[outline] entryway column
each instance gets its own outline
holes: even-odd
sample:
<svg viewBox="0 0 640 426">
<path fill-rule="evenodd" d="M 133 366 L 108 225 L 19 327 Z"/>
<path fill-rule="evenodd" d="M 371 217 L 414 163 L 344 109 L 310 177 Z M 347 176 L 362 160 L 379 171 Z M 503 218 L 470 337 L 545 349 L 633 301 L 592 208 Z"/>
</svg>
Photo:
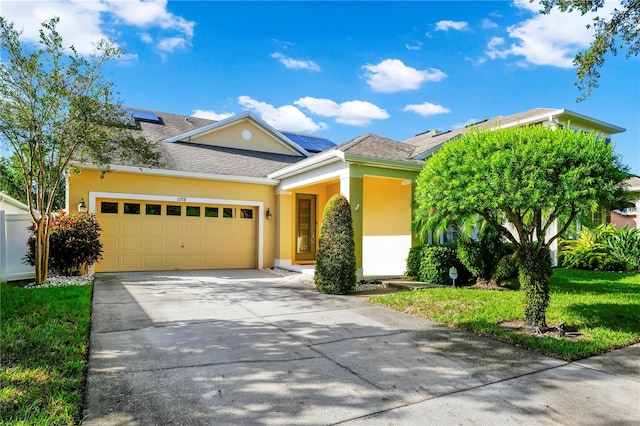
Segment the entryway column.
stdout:
<svg viewBox="0 0 640 426">
<path fill-rule="evenodd" d="M 346 197 L 350 204 L 353 223 L 354 238 L 355 246 L 356 268 L 357 280 L 360 281 L 363 277 L 363 244 L 363 180 L 362 176 L 354 176 L 350 173 L 346 173 L 340 176 L 340 193 Z"/>
<path fill-rule="evenodd" d="M 293 213 L 293 207 L 292 200 L 294 195 L 290 192 L 278 190 L 276 194 L 276 210 L 275 214 L 276 226 L 276 241 L 275 266 L 291 266 L 293 257 L 292 254 L 292 240 L 293 242 L 292 232 L 294 220 Z"/>
</svg>

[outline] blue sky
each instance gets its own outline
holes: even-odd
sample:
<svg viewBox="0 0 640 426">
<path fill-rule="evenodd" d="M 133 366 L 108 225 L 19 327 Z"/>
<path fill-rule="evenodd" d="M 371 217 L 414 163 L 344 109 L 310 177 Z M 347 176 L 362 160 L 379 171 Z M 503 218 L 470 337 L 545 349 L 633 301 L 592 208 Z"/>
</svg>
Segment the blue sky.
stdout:
<svg viewBox="0 0 640 426">
<path fill-rule="evenodd" d="M 368 132 L 402 141 L 430 129 L 444 130 L 491 117 L 513 114 L 537 107 L 564 108 L 627 128 L 626 132 L 613 136 L 616 150 L 635 174 L 640 174 L 640 61 L 639 57 L 609 56 L 601 72 L 600 87 L 585 101 L 578 103 L 572 57 L 587 46 L 593 34 L 585 27 L 591 18 L 555 12 L 542 17 L 528 0 L 507 1 L 335 2 L 257 2 L 100 0 L 92 1 L 2 1 L 2 14 L 23 30 L 25 39 L 36 39 L 40 21 L 58 15 L 61 20 L 59 30 L 67 44 L 72 44 L 81 52 L 90 52 L 93 41 L 105 36 L 113 37 L 127 55 L 106 67 L 106 74 L 116 82 L 124 105 L 216 119 L 249 110 L 280 130 L 316 134 L 341 143 Z M 607 0 L 604 8 L 611 9 L 617 2 Z"/>
</svg>

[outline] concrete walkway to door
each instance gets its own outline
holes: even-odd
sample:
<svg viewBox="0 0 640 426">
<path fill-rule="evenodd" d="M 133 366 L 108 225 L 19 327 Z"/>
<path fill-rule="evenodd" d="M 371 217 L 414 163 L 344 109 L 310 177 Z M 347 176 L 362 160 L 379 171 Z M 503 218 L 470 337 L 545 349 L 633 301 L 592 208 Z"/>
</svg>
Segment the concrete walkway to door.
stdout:
<svg viewBox="0 0 640 426">
<path fill-rule="evenodd" d="M 564 424 L 569 425 L 640 424 L 640 345 L 571 364 L 445 326 L 371 305 L 359 297 L 322 295 L 305 285 L 258 270 L 234 271 L 186 271 L 147 273 L 99 274 L 95 279 L 90 353 L 84 425 L 313 425 L 346 424 L 381 425 L 500 424 Z"/>
</svg>

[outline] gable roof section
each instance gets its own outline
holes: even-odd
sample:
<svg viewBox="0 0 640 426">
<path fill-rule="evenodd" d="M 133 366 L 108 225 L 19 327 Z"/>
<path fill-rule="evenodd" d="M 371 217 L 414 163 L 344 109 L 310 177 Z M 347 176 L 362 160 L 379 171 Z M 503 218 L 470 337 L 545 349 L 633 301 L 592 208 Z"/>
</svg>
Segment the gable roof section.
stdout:
<svg viewBox="0 0 640 426">
<path fill-rule="evenodd" d="M 222 120 L 208 124 L 202 127 L 164 139 L 163 142 L 188 142 L 192 137 L 199 136 L 222 129 L 235 124 L 244 120 L 248 120 L 271 136 L 277 141 L 292 151 L 292 155 L 301 155 L 308 158 L 311 154 L 299 145 L 292 141 L 277 130 L 262 120 L 258 118 L 248 111 Z"/>
<path fill-rule="evenodd" d="M 276 171 L 267 176 L 272 179 L 282 179 L 339 161 L 405 170 L 413 170 L 418 171 L 422 169 L 424 162 L 410 157 L 414 147 L 394 140 L 373 134 L 367 133 L 335 147 L 322 152 Z"/>
<path fill-rule="evenodd" d="M 574 124 L 583 125 L 601 130 L 608 134 L 613 134 L 623 132 L 624 128 L 564 109 L 535 108 L 530 110 L 507 116 L 499 116 L 444 132 L 430 131 L 416 135 L 404 142 L 415 147 L 411 158 L 423 160 L 438 150 L 445 142 L 456 138 L 475 127 L 482 129 L 505 128 L 522 125 L 550 122 L 558 124 L 558 122 L 565 123 L 570 122 Z"/>
<path fill-rule="evenodd" d="M 382 137 L 371 133 L 367 133 L 334 148 L 349 155 L 376 159 L 398 161 L 403 161 L 413 163 L 422 164 L 422 162 L 412 158 L 414 147 L 391 139 Z"/>
</svg>

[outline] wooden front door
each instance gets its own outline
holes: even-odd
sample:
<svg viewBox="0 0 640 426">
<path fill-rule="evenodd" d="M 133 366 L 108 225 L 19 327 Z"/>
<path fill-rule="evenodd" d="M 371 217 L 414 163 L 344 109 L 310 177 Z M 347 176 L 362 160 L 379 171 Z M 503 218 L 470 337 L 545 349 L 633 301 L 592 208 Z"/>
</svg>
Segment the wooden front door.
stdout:
<svg viewBox="0 0 640 426">
<path fill-rule="evenodd" d="M 316 257 L 316 196 L 307 194 L 296 194 L 296 261 L 313 261 Z"/>
</svg>

